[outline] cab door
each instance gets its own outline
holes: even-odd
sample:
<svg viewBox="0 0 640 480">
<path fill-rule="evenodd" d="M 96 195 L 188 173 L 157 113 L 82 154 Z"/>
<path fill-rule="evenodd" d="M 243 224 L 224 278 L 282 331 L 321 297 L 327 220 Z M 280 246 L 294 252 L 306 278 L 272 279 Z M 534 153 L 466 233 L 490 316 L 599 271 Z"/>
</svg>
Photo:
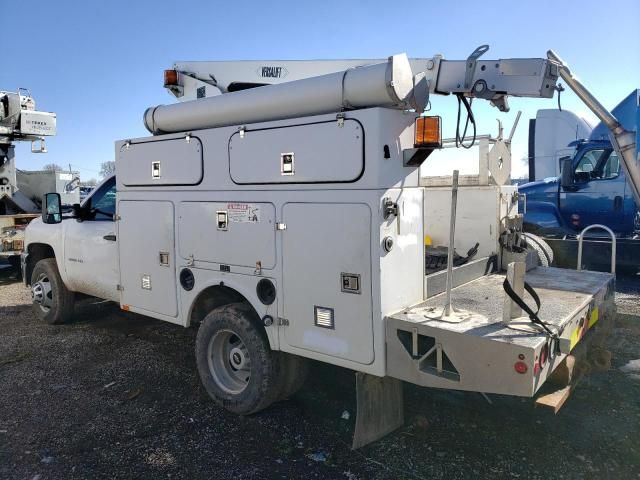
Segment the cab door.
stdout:
<svg viewBox="0 0 640 480">
<path fill-rule="evenodd" d="M 96 209 L 92 218 L 83 220 L 70 220 L 65 222 L 64 251 L 64 265 L 67 275 L 68 285 L 72 290 L 100 298 L 115 301 L 119 300 L 119 293 L 117 287 L 119 279 L 117 263 L 116 229 L 114 219 L 116 203 L 116 194 L 115 177 L 111 177 L 96 189 L 93 195 L 87 198 L 84 205 L 91 201 L 91 207 Z"/>
<path fill-rule="evenodd" d="M 561 187 L 559 202 L 561 211 L 566 224 L 578 232 L 591 224 L 597 223 L 606 225 L 615 230 L 624 222 L 624 215 L 625 178 L 620 173 L 620 164 L 617 154 L 611 148 L 600 147 L 585 150 L 574 165 L 573 182 L 571 186 Z"/>
</svg>

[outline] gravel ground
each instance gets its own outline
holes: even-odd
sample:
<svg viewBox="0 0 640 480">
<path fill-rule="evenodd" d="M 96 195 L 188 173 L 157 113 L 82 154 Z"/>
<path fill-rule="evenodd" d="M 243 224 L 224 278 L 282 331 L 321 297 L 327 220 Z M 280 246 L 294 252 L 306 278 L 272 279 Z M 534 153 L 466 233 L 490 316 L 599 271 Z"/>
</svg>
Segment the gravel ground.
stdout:
<svg viewBox="0 0 640 480">
<path fill-rule="evenodd" d="M 640 279 L 630 278 L 618 280 L 619 322 L 609 345 L 614 354 L 612 370 L 585 378 L 557 417 L 532 406 L 532 401 L 492 396 L 490 404 L 479 394 L 436 391 L 405 386 L 407 425 L 385 439 L 355 452 L 348 447 L 355 417 L 353 376 L 348 371 L 314 363 L 308 382 L 298 395 L 259 414 L 241 419 L 213 405 L 200 385 L 193 356 L 195 331 L 119 311 L 113 304 L 82 303 L 71 326 L 41 325 L 32 314 L 28 291 L 0 271 L 0 479 L 121 478 L 311 479 L 542 478 L 640 478 Z"/>
</svg>

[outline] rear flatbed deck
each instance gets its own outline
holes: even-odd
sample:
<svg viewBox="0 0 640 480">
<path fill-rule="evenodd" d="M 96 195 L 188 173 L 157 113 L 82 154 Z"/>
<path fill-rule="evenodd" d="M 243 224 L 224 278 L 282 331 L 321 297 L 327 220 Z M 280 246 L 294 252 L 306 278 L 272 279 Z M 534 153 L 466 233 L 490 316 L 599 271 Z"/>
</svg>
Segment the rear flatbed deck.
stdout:
<svg viewBox="0 0 640 480">
<path fill-rule="evenodd" d="M 425 386 L 525 396 L 532 396 L 589 330 L 600 320 L 614 311 L 613 296 L 615 277 L 607 273 L 538 267 L 526 272 L 525 279 L 535 290 L 541 299 L 539 318 L 558 332 L 560 351 L 553 349 L 548 333 L 534 325 L 523 312 L 523 317 L 507 323 L 503 322 L 503 312 L 505 293 L 503 288 L 504 274 L 494 274 L 483 276 L 452 289 L 452 304 L 460 321 L 440 317 L 445 301 L 445 294 L 440 294 L 386 318 L 387 368 L 390 376 Z M 534 301 L 525 294 L 525 301 L 535 309 Z M 518 372 L 514 367 L 517 362 L 523 363 L 522 371 Z"/>
<path fill-rule="evenodd" d="M 546 339 L 546 334 L 541 331 L 536 333 L 518 328 L 513 328 L 502 322 L 503 301 L 505 294 L 502 286 L 505 276 L 501 274 L 491 274 L 452 289 L 452 302 L 455 310 L 459 309 L 472 313 L 468 319 L 458 323 L 439 320 L 433 318 L 437 308 L 445 305 L 445 293 L 439 294 L 409 309 L 391 316 L 400 320 L 428 325 L 440 329 L 512 343 L 522 343 L 530 346 Z M 538 267 L 526 273 L 525 279 L 537 292 L 541 301 L 539 316 L 543 321 L 563 329 L 573 316 L 589 305 L 592 300 L 613 278 L 612 274 L 597 272 L 578 271 L 556 268 L 544 268 Z M 525 301 L 530 305 L 535 306 L 530 298 L 525 297 Z M 515 322 L 516 326 L 529 321 L 525 319 L 521 322 Z"/>
</svg>

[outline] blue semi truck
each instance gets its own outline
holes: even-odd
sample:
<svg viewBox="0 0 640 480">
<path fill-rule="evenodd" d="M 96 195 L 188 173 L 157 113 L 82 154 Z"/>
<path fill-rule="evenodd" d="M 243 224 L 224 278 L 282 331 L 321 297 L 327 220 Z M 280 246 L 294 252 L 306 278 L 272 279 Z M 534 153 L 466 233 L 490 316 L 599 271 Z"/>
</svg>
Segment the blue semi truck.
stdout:
<svg viewBox="0 0 640 480">
<path fill-rule="evenodd" d="M 640 268 L 640 216 L 639 209 L 619 158 L 610 141 L 608 128 L 602 123 L 593 128 L 587 138 L 579 138 L 559 146 L 562 141 L 561 132 L 577 136 L 590 130 L 590 126 L 576 116 L 568 112 L 556 113 L 546 111 L 530 123 L 529 142 L 530 182 L 519 187 L 521 194 L 520 211 L 524 213 L 524 229 L 543 238 L 553 249 L 556 264 L 573 268 L 577 267 L 577 237 L 583 229 L 592 224 L 602 224 L 614 231 L 617 241 L 617 269 L 637 273 Z M 586 234 L 582 265 L 587 268 L 608 269 L 611 256 L 610 237 L 605 231 L 595 229 Z M 640 89 L 636 89 L 623 100 L 612 112 L 626 130 L 636 132 L 636 159 L 640 136 Z M 554 141 L 557 145 L 551 147 L 556 153 L 545 151 L 536 153 L 536 145 L 540 151 Z M 549 173 L 556 175 L 544 178 L 540 177 Z"/>
</svg>

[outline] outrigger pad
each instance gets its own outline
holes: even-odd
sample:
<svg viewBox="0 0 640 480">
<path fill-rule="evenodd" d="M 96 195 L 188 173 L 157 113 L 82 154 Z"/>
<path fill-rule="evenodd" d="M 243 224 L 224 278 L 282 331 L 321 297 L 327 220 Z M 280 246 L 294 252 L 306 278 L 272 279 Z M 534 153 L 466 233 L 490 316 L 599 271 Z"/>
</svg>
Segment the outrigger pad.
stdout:
<svg viewBox="0 0 640 480">
<path fill-rule="evenodd" d="M 357 449 L 377 440 L 390 433 L 404 424 L 403 394 L 402 381 L 389 377 L 378 377 L 356 371 L 357 416 L 353 440 L 352 449 Z"/>
</svg>

